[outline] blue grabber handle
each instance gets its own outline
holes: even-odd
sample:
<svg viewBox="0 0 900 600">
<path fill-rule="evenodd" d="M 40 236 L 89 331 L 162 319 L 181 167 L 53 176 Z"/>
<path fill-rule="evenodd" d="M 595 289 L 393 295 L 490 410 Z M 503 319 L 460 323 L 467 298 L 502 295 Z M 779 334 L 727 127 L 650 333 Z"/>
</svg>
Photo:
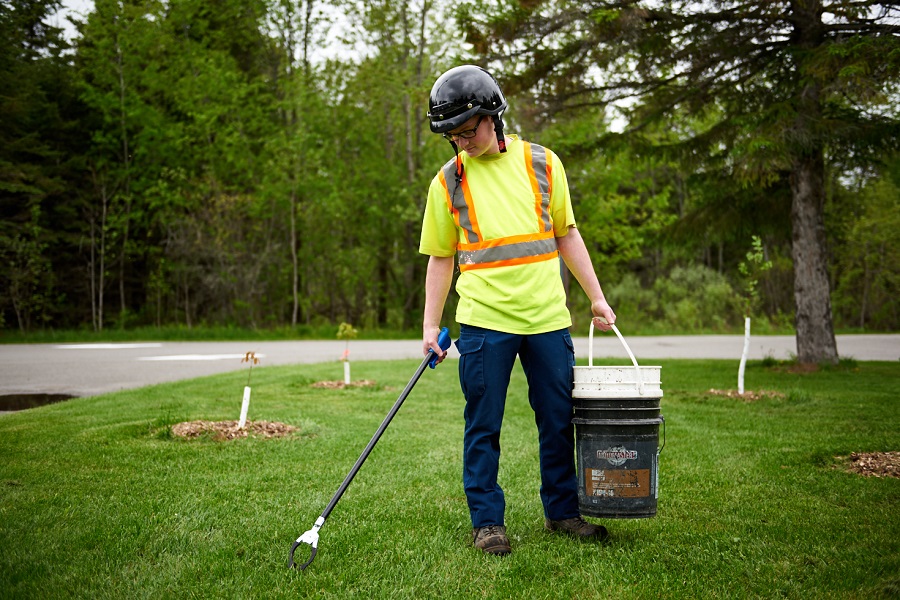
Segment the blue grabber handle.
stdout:
<svg viewBox="0 0 900 600">
<path fill-rule="evenodd" d="M 438 344 L 442 350 L 446 351 L 451 346 L 451 340 L 448 328 L 446 327 L 442 327 L 438 339 Z M 428 364 L 432 369 L 436 368 L 439 357 L 432 349 L 431 351 L 434 355 Z"/>
</svg>

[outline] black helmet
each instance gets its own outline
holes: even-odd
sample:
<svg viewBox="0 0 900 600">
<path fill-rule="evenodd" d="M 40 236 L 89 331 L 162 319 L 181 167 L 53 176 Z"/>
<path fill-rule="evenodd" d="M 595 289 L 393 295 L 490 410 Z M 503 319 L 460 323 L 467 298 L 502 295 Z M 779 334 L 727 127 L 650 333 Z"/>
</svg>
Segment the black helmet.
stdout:
<svg viewBox="0 0 900 600">
<path fill-rule="evenodd" d="M 496 117 L 495 122 L 499 120 L 499 115 L 507 108 L 507 102 L 497 82 L 491 74 L 480 67 L 472 65 L 464 65 L 450 69 L 438 78 L 434 84 L 430 93 L 428 114 L 432 133 L 445 133 L 460 126 L 476 114 L 481 114 Z"/>
</svg>

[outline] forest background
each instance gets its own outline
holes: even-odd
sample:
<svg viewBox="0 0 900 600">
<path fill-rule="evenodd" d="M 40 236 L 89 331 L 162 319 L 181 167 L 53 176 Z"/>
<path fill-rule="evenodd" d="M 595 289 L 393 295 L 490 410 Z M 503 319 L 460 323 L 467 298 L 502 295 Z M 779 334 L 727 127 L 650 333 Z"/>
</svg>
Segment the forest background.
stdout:
<svg viewBox="0 0 900 600">
<path fill-rule="evenodd" d="M 900 8 L 897 3 L 806 0 L 751 2 L 433 2 L 429 0 L 97 0 L 89 14 L 75 17 L 76 35 L 69 41 L 53 23 L 61 4 L 53 0 L 0 0 L 0 331 L 219 325 L 303 333 L 347 321 L 360 328 L 419 333 L 426 258 L 416 252 L 426 191 L 438 168 L 453 155 L 449 144 L 428 131 L 427 95 L 436 76 L 452 66 L 471 62 L 491 69 L 508 95 L 507 131 L 552 148 L 565 163 L 579 227 L 586 239 L 607 297 L 632 332 L 739 332 L 752 312 L 755 332 L 796 331 L 801 361 L 835 361 L 833 331 L 895 331 L 900 328 L 897 298 L 900 287 Z M 564 271 L 576 329 L 588 326 L 588 301 Z"/>
</svg>

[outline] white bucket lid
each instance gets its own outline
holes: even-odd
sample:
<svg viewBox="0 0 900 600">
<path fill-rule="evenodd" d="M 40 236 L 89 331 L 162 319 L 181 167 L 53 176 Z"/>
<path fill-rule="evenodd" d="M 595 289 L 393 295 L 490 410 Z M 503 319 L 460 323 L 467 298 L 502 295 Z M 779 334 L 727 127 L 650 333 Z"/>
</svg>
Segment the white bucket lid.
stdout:
<svg viewBox="0 0 900 600">
<path fill-rule="evenodd" d="M 591 318 L 589 336 L 589 367 L 574 367 L 573 397 L 579 398 L 592 397 L 602 398 L 643 397 L 657 398 L 662 396 L 660 374 L 661 366 L 640 367 L 630 348 L 616 326 L 612 323 L 611 327 L 631 359 L 634 367 L 620 366 L 593 366 L 593 344 L 594 324 Z"/>
<path fill-rule="evenodd" d="M 662 391 L 660 385 L 660 366 L 639 366 L 641 387 L 638 386 L 637 373 L 633 367 L 623 366 L 590 366 L 588 367 L 575 367 L 573 391 L 573 397 L 578 398 L 658 398 L 662 397 Z"/>
</svg>

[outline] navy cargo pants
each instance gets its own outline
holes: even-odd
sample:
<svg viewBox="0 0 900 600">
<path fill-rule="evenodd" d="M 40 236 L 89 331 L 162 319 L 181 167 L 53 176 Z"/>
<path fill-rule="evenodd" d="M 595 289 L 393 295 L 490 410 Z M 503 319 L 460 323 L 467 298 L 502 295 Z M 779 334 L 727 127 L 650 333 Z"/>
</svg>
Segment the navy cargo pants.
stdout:
<svg viewBox="0 0 900 600">
<path fill-rule="evenodd" d="M 541 334 L 527 335 L 509 334 L 463 324 L 456 344 L 460 354 L 459 371 L 462 390 L 466 399 L 463 468 L 463 481 L 473 527 L 504 524 L 505 501 L 503 492 L 497 481 L 500 455 L 500 434 L 510 376 L 517 355 L 527 378 L 529 402 L 534 412 L 538 431 L 541 480 L 540 494 L 546 517 L 556 521 L 578 516 L 577 481 L 574 458 L 574 427 L 572 423 L 572 397 L 574 350 L 570 335 L 566 329 Z"/>
</svg>

